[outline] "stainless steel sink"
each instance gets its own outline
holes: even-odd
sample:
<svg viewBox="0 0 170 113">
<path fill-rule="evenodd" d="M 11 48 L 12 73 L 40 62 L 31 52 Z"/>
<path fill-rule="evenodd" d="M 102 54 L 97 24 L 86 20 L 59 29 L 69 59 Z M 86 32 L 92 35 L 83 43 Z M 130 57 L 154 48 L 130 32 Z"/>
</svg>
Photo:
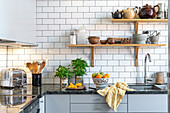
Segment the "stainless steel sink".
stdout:
<svg viewBox="0 0 170 113">
<path fill-rule="evenodd" d="M 157 87 L 163 90 L 169 89 L 167 87 L 167 86 L 168 85 L 154 85 Z"/>
<path fill-rule="evenodd" d="M 167 88 L 167 86 L 165 85 L 129 85 L 130 88 L 138 90 L 166 90 Z"/>
</svg>

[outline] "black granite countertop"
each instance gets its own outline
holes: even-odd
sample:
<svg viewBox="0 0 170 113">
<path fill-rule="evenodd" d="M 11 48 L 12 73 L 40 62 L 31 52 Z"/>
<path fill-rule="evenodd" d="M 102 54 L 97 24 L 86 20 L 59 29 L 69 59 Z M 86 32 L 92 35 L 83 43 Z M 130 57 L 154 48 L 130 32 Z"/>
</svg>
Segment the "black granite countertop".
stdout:
<svg viewBox="0 0 170 113">
<path fill-rule="evenodd" d="M 86 84 L 86 90 L 66 90 L 59 85 L 57 84 L 53 85 L 42 85 L 41 87 L 31 86 L 33 85 L 28 85 L 24 87 L 20 88 L 8 89 L 0 88 L 0 95 L 1 105 L 5 106 L 10 107 L 15 107 L 17 106 L 21 110 L 27 107 L 28 106 L 37 99 L 44 95 L 57 94 L 97 94 L 97 90 L 95 89 L 95 85 L 93 84 Z M 155 87 L 155 84 L 148 84 L 150 85 L 142 84 L 128 84 L 130 88 L 132 88 L 136 90 L 137 91 L 126 91 L 126 94 L 168 94 L 168 92 L 167 88 L 161 89 L 157 87 Z M 7 105 L 9 104 L 3 99 L 6 98 L 10 96 L 12 96 L 13 100 L 15 100 L 16 101 L 18 105 L 10 105 L 12 104 Z M 18 98 L 21 100 L 20 104 L 18 104 Z M 24 103 L 23 100 L 23 99 L 25 99 Z M 163 85 L 166 86 L 166 85 L 167 84 Z M 3 104 L 4 102 L 4 105 Z"/>
<path fill-rule="evenodd" d="M 93 89 L 96 86 L 93 84 L 86 84 L 86 90 L 66 90 L 59 85 L 55 84 L 56 85 L 43 85 L 40 87 L 33 86 L 31 85 L 27 85 L 27 86 L 22 88 L 6 89 L 0 89 L 0 96 L 35 96 L 39 95 L 40 96 L 48 94 L 97 94 L 97 90 Z M 155 84 L 128 84 L 130 88 L 132 88 L 136 90 L 137 91 L 126 91 L 126 94 L 168 94 L 168 90 L 165 88 L 166 89 L 162 89 L 155 87 L 151 87 Z M 137 87 L 139 86 L 148 86 L 146 87 Z M 92 88 L 89 88 L 90 87 Z"/>
</svg>

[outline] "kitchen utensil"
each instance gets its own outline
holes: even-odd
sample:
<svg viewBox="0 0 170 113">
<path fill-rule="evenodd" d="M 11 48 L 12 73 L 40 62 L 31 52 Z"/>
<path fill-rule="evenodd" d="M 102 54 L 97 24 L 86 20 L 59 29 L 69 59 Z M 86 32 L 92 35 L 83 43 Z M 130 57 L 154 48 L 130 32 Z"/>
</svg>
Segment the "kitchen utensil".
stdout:
<svg viewBox="0 0 170 113">
<path fill-rule="evenodd" d="M 148 35 L 146 34 L 133 34 L 133 39 L 135 44 L 146 44 L 146 42 Z"/>
<path fill-rule="evenodd" d="M 150 36 L 150 40 L 152 44 L 158 44 L 160 33 L 160 32 L 155 35 L 157 36 L 152 35 L 154 36 Z"/>
<path fill-rule="evenodd" d="M 122 17 L 122 12 L 118 12 L 120 11 L 118 9 L 114 14 L 112 11 L 112 18 L 117 19 L 121 19 Z"/>
<path fill-rule="evenodd" d="M 36 73 L 38 68 L 37 67 L 37 63 L 35 62 L 32 63 L 33 70 L 33 74 L 35 74 Z"/>
<path fill-rule="evenodd" d="M 162 72 L 158 72 L 157 71 L 156 76 L 155 80 L 156 78 L 155 83 L 158 84 L 164 84 L 164 73 Z"/>
<path fill-rule="evenodd" d="M 28 67 L 31 72 L 33 72 L 33 68 L 31 63 L 29 61 L 27 64 L 26 62 L 26 67 Z"/>
<path fill-rule="evenodd" d="M 42 82 L 41 83 L 42 74 L 40 73 L 36 74 L 32 74 L 32 85 L 35 86 L 41 86 Z"/>
<path fill-rule="evenodd" d="M 160 11 L 160 7 L 157 5 L 155 5 L 152 9 L 152 6 L 147 4 L 144 6 L 143 6 L 139 13 L 139 17 L 142 19 L 151 19 L 155 18 L 155 17 L 158 13 Z M 155 8 L 158 7 L 158 10 L 159 11 L 155 12 Z"/>
<path fill-rule="evenodd" d="M 1 80 L 0 78 L 1 82 L 1 86 L 4 87 L 16 87 L 25 86 L 27 83 L 27 76 L 26 72 L 22 69 L 16 68 L 7 68 L 9 69 L 4 69 L 2 70 L 0 76 L 1 74 Z"/>
<path fill-rule="evenodd" d="M 101 38 L 94 36 L 89 36 L 89 38 L 88 39 L 91 44 L 98 44 L 99 43 L 99 39 Z"/>
<path fill-rule="evenodd" d="M 138 15 L 138 9 L 136 8 L 132 8 L 134 9 L 127 8 L 126 10 L 122 10 L 123 14 L 123 17 L 126 19 L 134 19 L 136 15 L 137 13 Z M 134 11 L 135 10 L 137 11 Z"/>
<path fill-rule="evenodd" d="M 44 60 L 40 65 L 40 67 L 38 71 L 38 73 L 42 73 L 42 71 L 44 68 L 46 64 L 46 62 Z"/>
<path fill-rule="evenodd" d="M 100 40 L 100 43 L 103 44 L 107 44 L 107 40 Z"/>
<path fill-rule="evenodd" d="M 115 39 L 113 38 L 107 38 L 108 45 L 109 44 L 115 44 Z"/>
</svg>

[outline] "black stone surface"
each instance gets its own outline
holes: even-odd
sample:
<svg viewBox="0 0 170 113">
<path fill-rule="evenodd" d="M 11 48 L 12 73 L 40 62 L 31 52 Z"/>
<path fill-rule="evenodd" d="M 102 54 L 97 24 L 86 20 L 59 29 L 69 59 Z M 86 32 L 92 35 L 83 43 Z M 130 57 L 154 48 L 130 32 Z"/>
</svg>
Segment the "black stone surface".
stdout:
<svg viewBox="0 0 170 113">
<path fill-rule="evenodd" d="M 29 85 L 25 86 L 27 87 L 22 87 L 25 89 L 27 89 L 27 92 L 23 94 L 22 95 L 21 90 L 22 88 L 8 89 L 2 89 L 1 87 L 0 92 L 0 96 L 10 95 L 13 96 L 21 95 L 25 96 L 23 95 L 30 96 L 35 96 L 39 95 L 40 96 L 48 94 L 97 94 L 97 90 L 95 90 L 95 84 L 94 86 L 94 84 L 86 84 L 86 90 L 65 90 L 65 88 L 63 88 L 59 85 L 55 84 L 56 85 L 43 85 L 40 87 Z M 156 87 L 155 86 L 154 88 L 154 84 L 128 84 L 130 88 L 132 88 L 136 90 L 137 91 L 126 91 L 126 94 L 168 94 L 168 90 L 166 89 L 160 89 Z M 147 88 L 143 86 L 153 86 L 152 88 Z M 140 86 L 141 87 L 136 87 L 136 86 Z M 94 88 L 94 89 L 90 89 L 93 88 Z M 11 92 L 16 92 L 14 93 Z M 90 88 L 88 87 L 92 87 Z"/>
</svg>

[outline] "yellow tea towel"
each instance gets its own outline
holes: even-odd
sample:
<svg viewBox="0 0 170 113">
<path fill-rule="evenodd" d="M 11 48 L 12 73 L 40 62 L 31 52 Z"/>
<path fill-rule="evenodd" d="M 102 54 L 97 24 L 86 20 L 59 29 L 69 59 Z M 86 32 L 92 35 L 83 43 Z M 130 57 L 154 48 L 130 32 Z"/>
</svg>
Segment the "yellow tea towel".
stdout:
<svg viewBox="0 0 170 113">
<path fill-rule="evenodd" d="M 123 82 L 118 82 L 116 83 L 110 87 L 106 87 L 106 88 L 102 90 L 98 90 L 97 92 L 102 96 L 106 97 L 106 101 L 109 106 L 116 112 L 117 110 L 117 108 L 124 96 L 126 91 L 136 91 L 133 89 L 129 89 L 127 84 Z"/>
</svg>

